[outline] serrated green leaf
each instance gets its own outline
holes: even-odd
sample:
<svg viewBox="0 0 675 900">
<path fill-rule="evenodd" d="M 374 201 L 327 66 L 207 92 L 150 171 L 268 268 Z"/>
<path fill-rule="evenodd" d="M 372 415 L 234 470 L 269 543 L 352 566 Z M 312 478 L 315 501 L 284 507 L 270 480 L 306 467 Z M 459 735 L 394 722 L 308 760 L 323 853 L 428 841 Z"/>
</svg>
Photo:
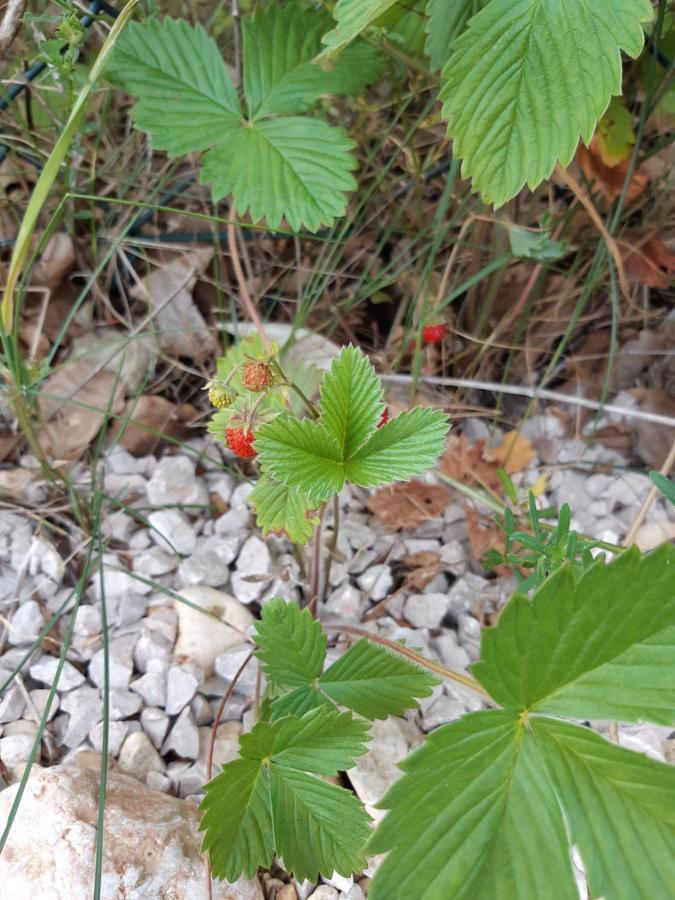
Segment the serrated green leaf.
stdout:
<svg viewBox="0 0 675 900">
<path fill-rule="evenodd" d="M 312 617 L 309 609 L 301 610 L 297 603 L 276 598 L 263 605 L 260 619 L 256 624 L 255 638 L 258 648 L 254 654 L 260 661 L 262 670 L 270 682 L 285 686 L 303 686 L 321 675 L 326 655 L 327 638 L 320 622 Z"/>
<path fill-rule="evenodd" d="M 368 441 L 355 452 L 345 463 L 345 473 L 348 480 L 360 486 L 368 487 L 398 481 L 404 481 L 415 475 L 421 474 L 434 463 L 443 451 L 448 428 L 447 416 L 440 411 L 427 408 L 415 408 L 397 416 L 372 434 Z"/>
<path fill-rule="evenodd" d="M 400 0 L 338 0 L 333 11 L 333 16 L 337 23 L 335 28 L 323 37 L 323 42 L 326 48 L 324 55 L 337 52 L 357 37 L 380 16 L 394 6 Z"/>
<path fill-rule="evenodd" d="M 641 51 L 644 39 L 642 24 L 649 22 L 654 14 L 649 0 L 568 0 L 491 0 L 456 41 L 452 55 L 443 71 L 442 96 L 456 155 L 463 159 L 462 172 L 487 201 L 499 206 L 515 195 L 527 183 L 532 189 L 551 173 L 558 159 L 564 167 L 572 158 L 580 135 L 587 144 L 612 95 L 621 93 L 621 49 L 634 59 Z M 551 128 L 552 110 L 555 114 L 556 128 Z"/>
<path fill-rule="evenodd" d="M 332 705 L 330 700 L 316 688 L 311 685 L 307 684 L 296 688 L 273 699 L 271 703 L 271 720 L 273 721 L 290 714 L 300 717 L 312 710 L 325 705 Z"/>
<path fill-rule="evenodd" d="M 137 127 L 149 133 L 153 148 L 166 151 L 173 156 L 208 148 L 226 138 L 232 130 L 240 127 L 241 109 L 235 89 L 217 46 L 200 25 L 192 27 L 183 19 L 173 19 L 166 17 L 161 22 L 151 17 L 144 26 L 131 22 L 120 36 L 105 74 L 111 82 L 139 98 L 132 111 Z"/>
<path fill-rule="evenodd" d="M 511 253 L 516 257 L 536 260 L 540 262 L 544 262 L 559 259 L 568 252 L 569 242 L 565 240 L 552 240 L 549 234 L 545 232 L 535 232 L 513 225 L 508 228 Z"/>
<path fill-rule="evenodd" d="M 675 481 L 663 475 L 657 471 L 650 471 L 649 476 L 652 482 L 671 504 L 675 504 Z"/>
<path fill-rule="evenodd" d="M 675 879 L 675 770 L 671 767 L 613 745 L 588 729 L 553 719 L 536 717 L 531 720 L 534 734 L 538 740 L 570 830 L 570 842 L 577 846 L 583 861 L 591 896 L 617 900 L 630 900 L 671 896 Z"/>
<path fill-rule="evenodd" d="M 563 822 L 556 796 L 543 768 L 536 745 L 513 714 L 495 710 L 470 714 L 461 720 L 434 731 L 423 746 L 400 764 L 405 773 L 378 805 L 390 810 L 366 848 L 369 853 L 389 853 L 377 871 L 368 896 L 374 900 L 406 896 L 427 900 L 475 900 L 522 897 L 531 900 L 549 900 L 553 884 L 556 900 L 574 900 L 577 896 Z"/>
<path fill-rule="evenodd" d="M 328 705 L 314 709 L 301 717 L 290 716 L 271 723 L 260 722 L 251 733 L 242 735 L 240 741 L 241 757 L 251 759 L 269 758 L 273 763 L 290 768 L 326 775 L 334 775 L 354 766 L 354 758 L 366 752 L 365 743 L 368 739 L 368 723 L 353 718 L 352 713 L 341 713 Z"/>
<path fill-rule="evenodd" d="M 214 876 L 234 882 L 243 874 L 250 878 L 254 876 L 259 866 L 268 867 L 272 862 L 274 851 L 274 836 L 271 806 L 269 796 L 269 778 L 267 768 L 262 767 L 260 760 L 238 759 L 224 766 L 223 771 L 205 786 L 206 793 L 200 807 L 204 814 L 199 828 L 205 832 L 201 851 L 208 851 Z"/>
<path fill-rule="evenodd" d="M 481 660 L 472 667 L 473 674 L 501 706 L 516 710 L 526 709 L 579 718 L 617 719 L 623 721 L 647 720 L 671 725 L 675 710 L 675 547 L 666 546 L 643 558 L 634 548 L 607 565 L 598 561 L 576 580 L 568 566 L 551 576 L 529 600 L 516 594 L 502 611 L 497 625 L 482 632 Z"/>
<path fill-rule="evenodd" d="M 470 18 L 478 12 L 487 4 L 490 0 L 454 0 L 450 2 L 446 0 L 429 0 L 427 7 L 426 36 L 425 50 L 430 59 L 433 69 L 440 70 L 445 64 L 450 56 L 452 43 L 462 34 Z"/>
<path fill-rule="evenodd" d="M 329 16 L 313 12 L 296 4 L 281 7 L 275 3 L 265 9 L 259 7 L 243 21 L 244 71 L 244 85 L 249 114 L 252 118 L 301 112 L 310 108 L 322 95 L 331 93 L 350 94 L 357 92 L 377 77 L 382 67 L 379 55 L 375 49 L 360 41 L 356 42 L 342 54 L 333 67 L 327 70 L 313 61 L 321 49 L 321 38 L 331 20 Z"/>
<path fill-rule="evenodd" d="M 336 440 L 342 457 L 348 460 L 375 430 L 384 409 L 383 394 L 381 384 L 367 356 L 360 350 L 350 345 L 342 349 L 339 357 L 333 361 L 330 371 L 325 375 L 321 388 L 320 421 Z"/>
<path fill-rule="evenodd" d="M 249 212 L 255 223 L 265 219 L 270 228 L 276 229 L 285 218 L 294 231 L 306 226 L 311 232 L 332 224 L 335 218 L 343 215 L 346 207 L 346 193 L 357 186 L 351 172 L 356 166 L 356 160 L 350 152 L 354 145 L 344 132 L 319 119 L 290 116 L 241 124 L 227 135 L 227 140 L 207 152 L 204 156 L 200 181 L 212 183 L 213 199 L 218 200 L 231 193 L 239 215 Z"/>
<path fill-rule="evenodd" d="M 325 501 L 343 488 L 345 479 L 344 468 L 336 441 L 323 425 L 307 420 L 299 420 L 289 416 L 279 416 L 275 421 L 261 427 L 254 445 L 262 467 L 276 479 L 289 486 L 299 488 L 306 492 L 310 500 Z"/>
<path fill-rule="evenodd" d="M 300 879 L 311 878 L 316 882 L 318 873 L 328 876 L 335 870 L 347 874 L 364 866 L 363 848 L 368 832 L 368 817 L 357 799 L 345 789 L 328 784 L 305 772 L 306 768 L 321 774 L 331 774 L 353 765 L 354 757 L 366 751 L 363 744 L 367 737 L 367 724 L 356 720 L 349 714 L 322 707 L 299 719 L 289 716 L 275 723 L 257 722 L 250 733 L 240 737 L 241 758 L 225 765 L 221 773 L 205 786 L 206 795 L 200 807 L 204 814 L 200 828 L 205 832 L 203 847 L 209 851 L 213 875 L 234 882 L 243 872 L 252 878 L 258 866 L 270 867 L 274 853 L 283 856 L 285 867 Z"/>
<path fill-rule="evenodd" d="M 347 876 L 364 868 L 366 864 L 363 848 L 369 833 L 367 814 L 358 800 L 351 792 L 298 771 L 274 765 L 270 770 L 270 776 L 276 848 L 287 869 L 291 869 L 299 881 L 306 879 L 316 882 L 319 874 L 329 878 L 335 872 Z"/>
<path fill-rule="evenodd" d="M 275 481 L 270 476 L 262 474 L 248 498 L 256 514 L 256 521 L 266 537 L 270 532 L 285 533 L 292 542 L 301 545 L 306 543 L 319 521 L 308 498 L 299 490 Z"/>
<path fill-rule="evenodd" d="M 329 667 L 319 680 L 319 687 L 331 700 L 369 719 L 384 719 L 391 715 L 402 715 L 405 710 L 418 707 L 417 699 L 429 696 L 439 680 L 430 673 L 387 650 L 370 643 L 362 638 Z"/>
</svg>

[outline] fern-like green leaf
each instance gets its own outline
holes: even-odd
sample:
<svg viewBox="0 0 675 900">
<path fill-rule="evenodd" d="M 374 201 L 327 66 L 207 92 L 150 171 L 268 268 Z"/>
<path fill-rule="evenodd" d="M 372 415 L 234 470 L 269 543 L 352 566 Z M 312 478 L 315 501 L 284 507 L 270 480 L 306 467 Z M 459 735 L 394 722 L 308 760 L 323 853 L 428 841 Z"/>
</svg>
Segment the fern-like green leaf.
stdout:
<svg viewBox="0 0 675 900">
<path fill-rule="evenodd" d="M 234 883 L 243 873 L 252 878 L 258 866 L 270 867 L 274 853 L 283 857 L 285 867 L 300 879 L 318 880 L 319 874 L 329 876 L 335 871 L 346 876 L 366 865 L 363 850 L 368 833 L 368 816 L 352 793 L 321 780 L 308 773 L 327 774 L 351 767 L 355 757 L 365 752 L 366 724 L 353 719 L 351 715 L 325 707 L 300 718 L 286 717 L 273 724 L 260 722 L 240 738 L 241 758 L 225 765 L 221 773 L 205 786 L 206 795 L 200 807 L 204 814 L 200 826 L 204 833 L 203 849 L 208 851 L 214 876 Z"/>
<path fill-rule="evenodd" d="M 241 122 L 240 127 L 228 133 L 227 140 L 207 152 L 204 157 L 201 178 L 202 182 L 211 182 L 215 201 L 231 193 L 239 216 L 249 212 L 255 223 L 265 218 L 270 228 L 277 228 L 285 217 L 293 231 L 305 227 L 314 232 L 344 213 L 347 193 L 357 186 L 351 173 L 357 162 L 350 152 L 354 145 L 341 129 L 333 127 L 323 120 L 291 116 L 283 118 L 257 120 L 252 123 Z"/>
<path fill-rule="evenodd" d="M 394 784 L 379 805 L 390 810 L 368 845 L 368 853 L 389 853 L 375 875 L 369 896 L 374 900 L 405 896 L 429 900 L 475 900 L 524 897 L 528 900 L 550 900 L 554 884 L 556 900 L 576 900 L 577 894 L 558 800 L 544 773 L 536 746 L 514 714 L 496 710 L 473 713 L 428 735 L 426 744 L 401 764 L 406 776 Z"/>
<path fill-rule="evenodd" d="M 427 408 L 415 408 L 407 412 L 402 413 L 374 432 L 365 444 L 360 447 L 345 463 L 345 473 L 348 480 L 360 486 L 368 487 L 391 482 L 408 480 L 412 476 L 421 474 L 434 464 L 443 451 L 448 428 L 447 416 L 440 411 Z"/>
<path fill-rule="evenodd" d="M 330 371 L 325 375 L 321 389 L 321 422 L 337 441 L 342 457 L 347 459 L 355 453 L 375 430 L 384 409 L 382 386 L 366 354 L 351 345 L 342 350 L 339 357 L 333 361 Z"/>
<path fill-rule="evenodd" d="M 361 639 L 332 664 L 319 680 L 318 685 L 321 691 L 333 701 L 369 719 L 384 719 L 391 715 L 402 715 L 406 709 L 417 708 L 417 699 L 429 696 L 439 680 L 429 672 L 411 663 L 392 652 Z"/>
<path fill-rule="evenodd" d="M 323 42 L 326 48 L 324 54 L 334 54 L 343 48 L 357 37 L 380 16 L 397 4 L 400 0 L 338 0 L 333 11 L 333 15 L 337 23 L 335 28 L 323 37 Z"/>
<path fill-rule="evenodd" d="M 264 8 L 259 7 L 243 21 L 244 86 L 249 115 L 253 118 L 302 112 L 308 109 L 324 94 L 354 94 L 375 79 L 382 69 L 382 62 L 376 50 L 362 41 L 355 41 L 330 68 L 324 68 L 313 61 L 321 49 L 321 38 L 331 20 L 320 12 L 312 13 L 295 2 L 283 7 L 273 3 Z"/>
<path fill-rule="evenodd" d="M 535 717 L 532 721 L 533 733 L 540 743 L 541 753 L 562 806 L 570 831 L 570 842 L 576 845 L 583 860 L 591 896 L 620 900 L 671 896 L 675 879 L 675 769 L 612 744 L 590 730 L 557 720 Z"/>
<path fill-rule="evenodd" d="M 226 138 L 232 130 L 237 130 L 241 121 L 241 108 L 236 92 L 218 48 L 201 26 L 191 27 L 186 21 L 167 18 L 160 21 L 151 18 L 144 26 L 131 22 L 121 34 L 105 73 L 109 81 L 140 98 L 132 110 L 137 127 L 149 133 L 153 147 L 166 151 L 173 156 L 208 148 Z"/>
<path fill-rule="evenodd" d="M 265 536 L 271 533 L 285 533 L 294 544 L 305 544 L 319 521 L 309 500 L 303 493 L 296 489 L 275 481 L 264 473 L 257 482 L 248 499 L 256 514 L 256 521 Z"/>
<path fill-rule="evenodd" d="M 321 676 L 326 654 L 327 639 L 321 623 L 313 617 L 308 609 L 301 610 L 296 602 L 287 603 L 281 597 L 269 601 L 263 606 L 260 619 L 256 624 L 256 636 L 257 650 L 255 654 L 260 661 L 262 670 L 271 683 L 287 687 L 302 686 Z"/>
<path fill-rule="evenodd" d="M 675 720 L 675 548 L 667 545 L 642 558 L 636 548 L 625 553 L 609 565 L 598 561 L 578 579 L 566 567 L 549 578 L 530 600 L 522 596 L 514 596 L 503 611 L 496 626 L 482 632 L 481 661 L 473 665 L 473 673 L 498 703 L 509 709 L 529 709 L 577 718 L 616 719 L 624 721 L 648 720 L 669 725 Z"/>
<path fill-rule="evenodd" d="M 345 480 L 344 467 L 336 440 L 324 426 L 308 420 L 299 420 L 290 416 L 279 416 L 276 420 L 261 427 L 254 445 L 264 471 L 268 471 L 276 479 L 287 485 L 302 489 L 312 501 L 324 501 L 342 489 Z"/>
<path fill-rule="evenodd" d="M 470 177 L 487 202 L 502 205 L 526 184 L 533 188 L 550 175 L 558 159 L 564 167 L 572 158 L 580 135 L 587 144 L 612 95 L 621 92 L 621 49 L 633 58 L 641 52 L 644 38 L 642 27 L 654 14 L 649 0 L 522 0 L 493 0 L 475 17 L 456 43 L 443 73 L 442 97 L 456 156 L 463 158 L 463 176 Z"/>
<path fill-rule="evenodd" d="M 425 50 L 430 59 L 433 68 L 437 70 L 442 69 L 450 56 L 452 44 L 463 32 L 470 18 L 478 12 L 487 4 L 490 0 L 454 0 L 450 3 L 446 0 L 428 0 L 427 9 L 426 34 Z"/>
</svg>

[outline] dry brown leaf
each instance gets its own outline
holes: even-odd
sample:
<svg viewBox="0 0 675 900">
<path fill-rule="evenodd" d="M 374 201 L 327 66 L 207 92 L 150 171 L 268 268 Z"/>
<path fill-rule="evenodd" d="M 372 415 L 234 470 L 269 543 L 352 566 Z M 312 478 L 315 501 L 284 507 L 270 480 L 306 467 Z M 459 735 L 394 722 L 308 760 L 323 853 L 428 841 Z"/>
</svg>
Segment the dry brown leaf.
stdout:
<svg viewBox="0 0 675 900">
<path fill-rule="evenodd" d="M 529 440 L 515 430 L 506 434 L 501 445 L 495 448 L 487 448 L 483 455 L 486 460 L 505 470 L 509 475 L 523 471 L 536 456 L 535 452 Z"/>
<path fill-rule="evenodd" d="M 669 285 L 675 272 L 675 256 L 665 244 L 654 235 L 647 238 L 633 233 L 627 233 L 618 243 L 622 254 L 626 275 L 629 280 L 647 285 L 656 289 L 666 289 Z"/>
<path fill-rule="evenodd" d="M 366 501 L 366 505 L 380 521 L 395 530 L 414 528 L 424 520 L 440 516 L 450 501 L 451 495 L 446 487 L 413 480 L 407 483 L 399 483 L 380 489 Z"/>
<path fill-rule="evenodd" d="M 43 383 L 38 399 L 38 406 L 44 421 L 38 437 L 44 452 L 55 458 L 68 460 L 76 458 L 86 449 L 103 424 L 108 409 L 113 416 L 123 409 L 122 386 L 112 373 L 105 371 L 96 371 L 94 360 L 84 358 L 68 364 L 59 369 Z"/>
<path fill-rule="evenodd" d="M 475 560 L 480 563 L 488 551 L 493 549 L 503 554 L 505 547 L 505 535 L 492 520 L 487 522 L 471 507 L 467 505 L 465 510 L 467 523 L 467 529 L 470 547 Z"/>
<path fill-rule="evenodd" d="M 72 239 L 68 234 L 59 232 L 50 237 L 41 256 L 31 272 L 30 283 L 35 286 L 47 288 L 51 290 L 57 287 L 75 264 L 76 260 L 75 247 Z"/>
<path fill-rule="evenodd" d="M 124 429 L 120 438 L 120 444 L 134 455 L 148 455 L 166 438 L 182 440 L 189 436 L 190 432 L 189 424 L 199 418 L 199 412 L 189 404 L 175 405 L 161 396 L 145 395 L 134 401 L 129 401 L 123 415 L 121 425 Z M 114 431 L 119 434 L 119 428 L 116 424 Z"/>
<path fill-rule="evenodd" d="M 454 435 L 450 437 L 447 449 L 440 460 L 440 467 L 443 472 L 455 480 L 464 484 L 473 485 L 477 483 L 486 488 L 493 490 L 500 488 L 500 482 L 497 473 L 497 465 L 484 459 L 485 443 L 482 439 L 471 444 L 464 434 L 458 437 Z"/>
<path fill-rule="evenodd" d="M 605 194 L 609 202 L 618 198 L 622 193 L 625 180 L 628 174 L 629 160 L 624 160 L 613 166 L 608 166 L 603 162 L 598 148 L 597 135 L 592 139 L 589 148 L 580 143 L 576 153 L 575 160 L 584 173 L 589 182 L 595 182 L 596 186 Z M 636 168 L 632 176 L 626 198 L 626 204 L 630 205 L 644 190 L 648 183 L 648 174 Z"/>
<path fill-rule="evenodd" d="M 666 459 L 675 440 L 675 428 L 666 425 L 640 420 L 634 420 L 636 439 L 636 451 L 643 461 L 652 468 L 660 469 Z M 641 410 L 671 417 L 675 419 L 675 398 L 660 388 L 649 388 L 647 389 L 637 389 L 631 392 L 637 399 Z"/>
<path fill-rule="evenodd" d="M 405 555 L 402 560 L 403 565 L 409 570 L 405 576 L 405 583 L 407 588 L 412 591 L 423 591 L 426 586 L 437 576 L 440 570 L 439 562 L 440 558 L 438 554 L 430 551 L 422 551 L 416 553 Z"/>
<path fill-rule="evenodd" d="M 28 469 L 20 467 L 10 469 L 0 470 L 0 495 L 16 499 L 23 498 L 25 489 L 39 479 L 40 473 L 34 469 Z"/>
<path fill-rule="evenodd" d="M 206 248 L 167 260 L 145 278 L 142 285 L 136 285 L 131 295 L 147 302 L 153 311 L 153 327 L 156 331 L 158 343 L 162 350 L 176 357 L 185 357 L 197 361 L 202 361 L 217 350 L 217 343 L 213 334 L 208 328 L 204 319 L 193 301 L 192 292 L 198 278 L 208 265 L 213 255 L 212 248 Z"/>
</svg>

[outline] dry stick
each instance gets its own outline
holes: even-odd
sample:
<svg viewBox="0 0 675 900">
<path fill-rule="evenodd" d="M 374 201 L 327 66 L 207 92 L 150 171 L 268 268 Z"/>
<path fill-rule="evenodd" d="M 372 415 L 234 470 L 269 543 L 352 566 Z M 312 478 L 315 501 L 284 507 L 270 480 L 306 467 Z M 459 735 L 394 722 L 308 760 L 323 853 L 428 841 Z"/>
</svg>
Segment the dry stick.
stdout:
<svg viewBox="0 0 675 900">
<path fill-rule="evenodd" d="M 10 0 L 7 4 L 3 18 L 0 24 L 0 56 L 4 55 L 13 41 L 20 27 L 27 2 L 27 0 Z"/>
<path fill-rule="evenodd" d="M 254 654 L 249 653 L 235 674 L 223 697 L 219 706 L 212 726 L 207 758 L 206 774 L 207 782 L 212 779 L 213 760 L 217 730 L 227 702 L 231 696 L 238 680 Z M 210 860 L 208 852 L 205 855 L 205 860 L 207 895 L 208 900 L 212 900 L 212 882 Z"/>
<path fill-rule="evenodd" d="M 541 388 L 514 385 L 480 380 L 432 376 L 419 376 L 418 381 L 424 383 L 446 387 L 454 387 L 527 397 L 533 400 L 548 400 L 558 403 L 586 408 L 595 411 L 599 410 L 675 428 L 675 417 L 619 406 L 615 404 L 594 402 L 585 398 Z M 413 376 L 384 373 L 379 376 L 384 382 L 409 384 Z"/>
<path fill-rule="evenodd" d="M 386 647 L 391 650 L 410 659 L 420 666 L 441 675 L 446 678 L 461 684 L 491 700 L 490 696 L 480 684 L 470 677 L 447 668 L 441 664 L 427 659 L 419 654 L 403 645 L 360 628 L 339 623 L 325 623 L 324 626 L 327 631 L 337 631 L 362 637 Z"/>
<path fill-rule="evenodd" d="M 325 503 L 319 512 L 319 521 L 316 527 L 314 538 L 312 563 L 310 575 L 310 595 L 308 604 L 308 608 L 313 617 L 316 618 L 316 609 L 320 587 L 322 536 L 322 521 L 325 508 Z"/>
<path fill-rule="evenodd" d="M 336 551 L 339 531 L 340 519 L 339 494 L 335 494 L 333 500 L 333 532 L 327 547 L 326 559 L 321 597 L 322 602 L 326 603 L 329 587 L 331 568 L 334 555 Z"/>
<path fill-rule="evenodd" d="M 610 234 L 602 220 L 590 198 L 570 173 L 558 164 L 556 168 L 556 172 L 585 208 L 604 241 L 608 251 L 614 260 L 617 270 L 621 290 L 625 298 L 630 302 L 631 298 L 629 287 L 623 264 L 623 260 L 616 241 Z"/>
<path fill-rule="evenodd" d="M 265 330 L 264 325 L 253 303 L 241 264 L 236 238 L 235 227 L 231 221 L 227 226 L 227 237 L 230 254 L 242 301 L 248 315 L 255 326 L 265 348 L 268 353 L 271 349 L 271 344 Z M 230 216 L 234 214 L 233 208 Z"/>
<path fill-rule="evenodd" d="M 632 524 L 630 529 L 623 542 L 623 547 L 629 547 L 634 541 L 636 535 L 646 516 L 654 502 L 658 494 L 658 488 L 654 485 L 649 492 Z M 675 443 L 674 441 L 668 455 L 660 470 L 661 475 L 668 477 L 671 469 L 675 463 Z"/>
</svg>

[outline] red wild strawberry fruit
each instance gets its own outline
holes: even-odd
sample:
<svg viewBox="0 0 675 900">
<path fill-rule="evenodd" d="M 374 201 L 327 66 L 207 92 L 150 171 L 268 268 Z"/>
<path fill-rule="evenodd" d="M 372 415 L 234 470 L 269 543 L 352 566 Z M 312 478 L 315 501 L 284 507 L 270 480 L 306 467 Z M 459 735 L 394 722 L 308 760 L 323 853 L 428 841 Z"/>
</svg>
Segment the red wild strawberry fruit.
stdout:
<svg viewBox="0 0 675 900">
<path fill-rule="evenodd" d="M 232 427 L 226 429 L 225 433 L 227 446 L 236 455 L 242 458 L 252 458 L 256 456 L 256 452 L 252 446 L 255 436 L 253 432 L 239 427 Z"/>
<path fill-rule="evenodd" d="M 379 429 L 389 421 L 389 415 L 388 408 L 385 406 L 378 424 L 375 428 Z"/>
<path fill-rule="evenodd" d="M 242 371 L 242 384 L 249 390 L 255 392 L 261 392 L 270 387 L 273 381 L 273 376 L 270 368 L 265 362 L 251 361 L 244 364 Z"/>
<path fill-rule="evenodd" d="M 422 343 L 427 344 L 442 343 L 444 339 L 446 331 L 446 326 L 442 323 L 424 326 L 422 333 Z"/>
</svg>

